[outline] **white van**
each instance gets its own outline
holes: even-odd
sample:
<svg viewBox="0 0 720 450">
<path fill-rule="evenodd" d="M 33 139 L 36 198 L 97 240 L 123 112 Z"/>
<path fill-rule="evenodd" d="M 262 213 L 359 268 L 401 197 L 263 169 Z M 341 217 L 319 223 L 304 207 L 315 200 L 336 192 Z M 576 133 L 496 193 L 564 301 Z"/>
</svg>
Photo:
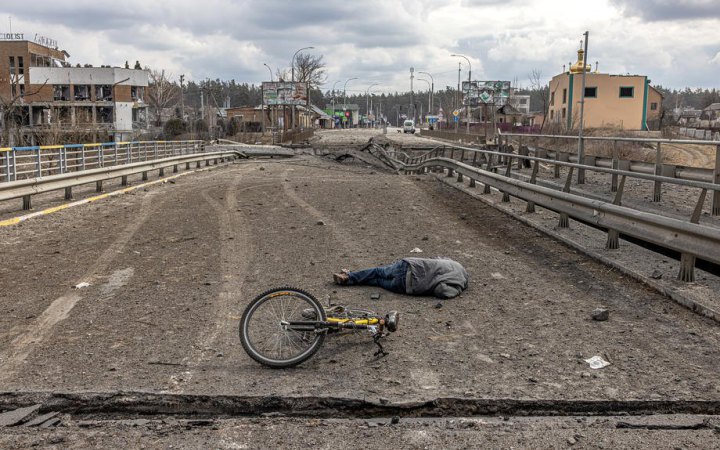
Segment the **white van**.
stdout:
<svg viewBox="0 0 720 450">
<path fill-rule="evenodd" d="M 413 120 L 405 120 L 403 124 L 403 132 L 406 133 L 410 133 L 414 134 L 415 133 L 414 122 Z"/>
</svg>

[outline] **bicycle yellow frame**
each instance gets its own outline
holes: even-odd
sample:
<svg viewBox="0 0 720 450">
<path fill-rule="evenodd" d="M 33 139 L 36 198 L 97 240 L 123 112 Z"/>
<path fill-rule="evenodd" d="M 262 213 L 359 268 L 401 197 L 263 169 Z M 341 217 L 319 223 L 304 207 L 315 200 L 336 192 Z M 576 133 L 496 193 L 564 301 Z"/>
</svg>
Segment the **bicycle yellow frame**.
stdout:
<svg viewBox="0 0 720 450">
<path fill-rule="evenodd" d="M 377 318 L 363 319 L 341 318 L 328 317 L 326 322 L 339 323 L 349 323 L 351 322 L 357 325 L 375 325 L 379 324 L 379 319 Z"/>
</svg>

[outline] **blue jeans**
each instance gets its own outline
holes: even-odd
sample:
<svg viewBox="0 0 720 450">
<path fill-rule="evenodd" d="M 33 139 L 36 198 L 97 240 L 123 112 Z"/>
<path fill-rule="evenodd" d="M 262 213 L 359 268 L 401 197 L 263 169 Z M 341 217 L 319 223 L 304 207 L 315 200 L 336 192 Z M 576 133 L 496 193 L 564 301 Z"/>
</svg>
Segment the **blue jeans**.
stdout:
<svg viewBox="0 0 720 450">
<path fill-rule="evenodd" d="M 388 265 L 351 272 L 348 275 L 348 285 L 364 285 L 377 286 L 390 291 L 403 294 L 406 293 L 405 279 L 409 264 L 406 261 L 400 260 Z"/>
</svg>

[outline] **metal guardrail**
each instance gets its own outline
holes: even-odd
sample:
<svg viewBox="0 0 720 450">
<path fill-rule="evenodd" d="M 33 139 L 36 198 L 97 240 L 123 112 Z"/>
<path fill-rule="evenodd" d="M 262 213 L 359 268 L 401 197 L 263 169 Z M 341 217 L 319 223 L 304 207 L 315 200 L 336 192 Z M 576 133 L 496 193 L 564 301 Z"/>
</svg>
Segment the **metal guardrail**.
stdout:
<svg viewBox="0 0 720 450">
<path fill-rule="evenodd" d="M 149 171 L 158 169 L 160 177 L 164 176 L 164 169 L 172 166 L 174 173 L 178 171 L 178 165 L 184 163 L 186 169 L 190 169 L 191 163 L 196 163 L 196 167 L 200 168 L 201 162 L 205 161 L 207 167 L 211 160 L 215 162 L 229 158 L 248 157 L 242 152 L 236 151 L 210 152 L 185 155 L 108 167 L 103 167 L 76 172 L 65 173 L 43 177 L 23 179 L 0 184 L 0 201 L 18 198 L 23 198 L 23 210 L 31 209 L 31 196 L 56 190 L 65 189 L 65 199 L 72 199 L 72 187 L 85 184 L 96 183 L 96 190 L 100 193 L 103 189 L 103 181 L 120 177 L 122 186 L 127 186 L 127 176 L 142 173 L 142 179 L 147 180 Z"/>
<path fill-rule="evenodd" d="M 537 145 L 533 150 L 537 154 L 542 151 L 544 155 L 553 156 L 556 161 L 572 161 L 581 163 L 585 166 L 578 169 L 578 179 L 580 183 L 584 182 L 584 170 L 593 170 L 597 167 L 607 167 L 629 171 L 685 180 L 706 181 L 716 184 L 720 184 L 720 142 L 709 140 L 667 139 L 659 138 L 606 137 L 555 135 L 505 133 L 499 133 L 499 145 L 508 145 L 510 137 L 517 139 L 519 151 L 523 146 L 523 140 L 527 138 L 526 143 L 533 140 L 545 139 L 594 141 L 611 143 L 612 156 L 608 158 L 592 155 L 582 157 L 584 161 L 579 161 L 578 156 L 557 150 L 540 149 Z M 716 148 L 714 165 L 713 169 L 680 166 L 663 163 L 663 145 L 710 145 Z M 619 159 L 617 146 L 619 142 L 641 143 L 655 146 L 655 163 Z M 712 201 L 712 215 L 720 215 L 720 194 L 715 190 Z M 653 196 L 653 201 L 661 201 L 661 183 L 667 181 L 659 179 L 654 183 Z M 617 185 L 617 179 L 615 176 L 612 185 L 614 191 Z"/>
<path fill-rule="evenodd" d="M 8 182 L 28 178 L 33 178 L 80 171 L 97 168 L 123 165 L 141 161 L 149 161 L 181 155 L 198 153 L 204 151 L 204 141 L 142 141 L 36 146 L 0 148 L 0 181 Z"/>
<path fill-rule="evenodd" d="M 490 193 L 491 186 L 503 192 L 503 201 L 507 202 L 513 196 L 528 202 L 526 211 L 534 213 L 536 204 L 560 214 L 559 227 L 567 227 L 570 217 L 608 232 L 607 249 L 618 249 L 620 234 L 681 253 L 681 266 L 678 278 L 684 281 L 693 281 L 696 257 L 720 266 L 720 230 L 698 224 L 707 191 L 720 192 L 720 184 L 670 178 L 657 175 L 635 173 L 625 170 L 608 169 L 508 152 L 510 146 L 501 146 L 501 151 L 488 150 L 460 147 L 443 146 L 418 157 L 403 161 L 403 170 L 411 172 L 422 171 L 438 167 L 447 168 L 449 178 L 456 170 L 459 182 L 466 176 L 470 178 L 470 186 L 474 187 L 476 181 L 485 185 L 484 193 Z M 701 189 L 700 197 L 689 221 L 663 216 L 622 206 L 622 196 L 627 176 L 677 184 Z M 588 198 L 569 192 L 574 169 L 583 169 L 609 173 L 620 177 L 614 201 L 609 202 Z M 569 168 L 564 188 L 560 191 L 535 184 L 540 162 L 564 166 Z M 532 174 L 528 183 L 510 177 L 514 160 L 521 164 L 523 160 L 532 162 Z M 481 165 L 477 167 L 462 162 L 466 155 L 473 155 L 471 163 Z M 497 174 L 498 170 L 504 170 L 504 175 Z M 462 161 L 454 160 L 456 153 Z"/>
</svg>

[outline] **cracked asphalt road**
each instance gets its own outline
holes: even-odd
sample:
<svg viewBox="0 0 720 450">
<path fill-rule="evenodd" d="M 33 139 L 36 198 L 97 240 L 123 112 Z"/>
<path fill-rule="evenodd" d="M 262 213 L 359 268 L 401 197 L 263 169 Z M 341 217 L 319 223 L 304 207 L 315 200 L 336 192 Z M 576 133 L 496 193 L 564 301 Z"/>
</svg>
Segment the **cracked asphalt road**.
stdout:
<svg viewBox="0 0 720 450">
<path fill-rule="evenodd" d="M 447 397 L 588 400 L 720 400 L 720 332 L 716 323 L 696 315 L 635 282 L 427 176 L 393 176 L 370 168 L 307 156 L 286 160 L 242 161 L 121 196 L 0 229 L 0 391 L 106 392 L 131 391 L 184 394 L 342 397 L 399 402 Z M 285 284 L 313 292 L 317 298 L 377 310 L 400 310 L 402 317 L 401 329 L 386 341 L 390 356 L 375 361 L 370 337 L 364 334 L 330 337 L 317 355 L 293 370 L 271 370 L 256 364 L 243 352 L 236 330 L 245 305 L 258 293 Z M 334 287 L 330 274 L 340 268 L 364 268 L 407 256 L 414 247 L 422 248 L 424 256 L 449 256 L 464 264 L 470 275 L 470 287 L 462 296 L 441 303 L 431 298 L 402 296 L 383 291 L 379 301 L 369 299 L 375 287 Z M 600 305 L 610 308 L 610 321 L 593 322 L 589 313 Z M 593 371 L 583 359 L 601 354 L 612 365 Z M 80 281 L 91 286 L 73 290 Z"/>
</svg>

